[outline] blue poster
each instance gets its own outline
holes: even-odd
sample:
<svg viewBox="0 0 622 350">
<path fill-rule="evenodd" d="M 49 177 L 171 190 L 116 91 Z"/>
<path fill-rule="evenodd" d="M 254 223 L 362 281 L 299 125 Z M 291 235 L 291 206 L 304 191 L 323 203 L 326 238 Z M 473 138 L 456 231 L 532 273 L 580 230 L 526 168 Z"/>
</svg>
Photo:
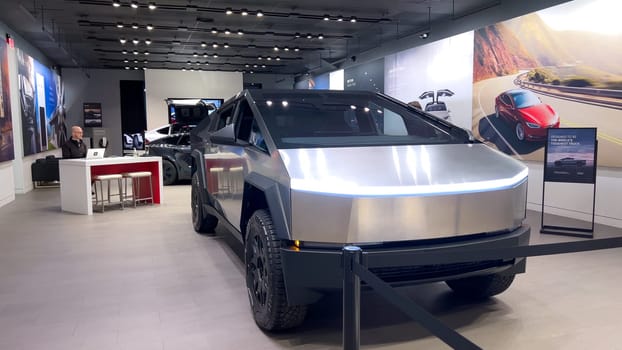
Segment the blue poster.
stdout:
<svg viewBox="0 0 622 350">
<path fill-rule="evenodd" d="M 595 183 L 596 170 L 596 128 L 550 128 L 548 130 L 545 157 L 545 164 L 544 181 L 555 182 L 582 183 Z"/>
<path fill-rule="evenodd" d="M 60 77 L 55 73 L 19 49 L 17 53 L 18 61 L 18 78 L 20 89 L 20 102 L 22 114 L 22 130 L 24 146 L 24 156 L 58 148 L 66 141 L 65 113 L 63 104 L 64 92 Z"/>
</svg>

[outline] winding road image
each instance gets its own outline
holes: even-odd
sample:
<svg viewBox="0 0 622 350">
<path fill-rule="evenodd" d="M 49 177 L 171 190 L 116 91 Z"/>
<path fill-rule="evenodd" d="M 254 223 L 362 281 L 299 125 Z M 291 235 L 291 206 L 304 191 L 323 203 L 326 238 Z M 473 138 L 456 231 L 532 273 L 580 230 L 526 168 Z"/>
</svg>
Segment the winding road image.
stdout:
<svg viewBox="0 0 622 350">
<path fill-rule="evenodd" d="M 524 160 L 542 161 L 544 157 L 544 142 L 519 141 L 514 134 L 514 127 L 495 117 L 495 99 L 501 92 L 514 88 L 522 88 L 531 90 L 539 96 L 543 103 L 550 104 L 560 117 L 560 127 L 598 127 L 598 166 L 622 166 L 622 160 L 622 98 L 607 96 L 597 96 L 593 93 L 588 94 L 558 90 L 553 87 L 548 88 L 526 83 L 521 80 L 520 74 L 516 74 L 480 81 L 473 85 L 473 133 L 481 140 L 507 154 L 512 155 Z"/>
</svg>

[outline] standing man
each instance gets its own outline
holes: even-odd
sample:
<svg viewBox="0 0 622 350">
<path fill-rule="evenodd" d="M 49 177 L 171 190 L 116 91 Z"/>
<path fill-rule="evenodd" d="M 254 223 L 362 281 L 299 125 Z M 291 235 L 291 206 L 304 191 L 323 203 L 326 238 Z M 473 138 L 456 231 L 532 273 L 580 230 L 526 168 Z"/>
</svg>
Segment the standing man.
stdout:
<svg viewBox="0 0 622 350">
<path fill-rule="evenodd" d="M 85 158 L 87 153 L 87 148 L 82 139 L 83 135 L 83 131 L 81 127 L 77 126 L 72 126 L 71 131 L 71 138 L 65 142 L 65 143 L 62 147 L 62 155 L 64 159 L 77 158 Z"/>
</svg>

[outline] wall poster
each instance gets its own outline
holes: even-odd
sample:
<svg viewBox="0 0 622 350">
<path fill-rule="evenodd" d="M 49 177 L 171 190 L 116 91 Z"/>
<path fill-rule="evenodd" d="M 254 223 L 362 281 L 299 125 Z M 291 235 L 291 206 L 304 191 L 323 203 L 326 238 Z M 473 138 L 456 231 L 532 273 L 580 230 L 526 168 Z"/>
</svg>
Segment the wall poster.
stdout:
<svg viewBox="0 0 622 350">
<path fill-rule="evenodd" d="M 552 128 L 548 130 L 545 148 L 545 160 L 544 181 L 553 182 L 580 183 L 592 184 L 595 183 L 596 156 L 596 128 Z"/>
<path fill-rule="evenodd" d="M 101 103 L 83 103 L 84 127 L 102 127 L 102 110 Z"/>
<path fill-rule="evenodd" d="M 622 118 L 622 31 L 619 15 L 622 7 L 620 0 L 575 0 L 476 30 L 474 42 L 473 133 L 488 144 L 506 153 L 525 160 L 542 161 L 547 129 L 563 127 L 581 128 L 586 127 L 598 128 L 599 150 L 598 165 L 622 167 L 622 128 L 619 122 Z"/>
<path fill-rule="evenodd" d="M 3 39 L 0 43 L 0 162 L 8 161 L 14 159 L 14 151 L 12 119 L 10 100 L 9 78 L 8 61 L 8 46 Z"/>
<path fill-rule="evenodd" d="M 19 88 L 20 92 L 20 104 L 22 115 L 22 133 L 25 156 L 59 148 L 67 139 L 67 132 L 65 122 L 64 95 L 64 88 L 61 82 L 60 76 L 31 57 L 18 48 L 17 52 Z"/>
</svg>

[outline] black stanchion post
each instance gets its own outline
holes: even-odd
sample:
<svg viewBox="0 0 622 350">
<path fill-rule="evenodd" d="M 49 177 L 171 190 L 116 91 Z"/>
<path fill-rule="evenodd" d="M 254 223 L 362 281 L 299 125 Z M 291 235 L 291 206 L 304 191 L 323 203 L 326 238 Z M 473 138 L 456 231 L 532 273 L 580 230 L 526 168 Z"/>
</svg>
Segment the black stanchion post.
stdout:
<svg viewBox="0 0 622 350">
<path fill-rule="evenodd" d="M 343 272 L 344 270 L 343 288 L 343 350 L 359 350 L 360 346 L 360 277 L 353 272 L 353 263 L 360 263 L 362 254 L 361 248 L 354 246 L 347 246 L 342 249 L 343 255 Z"/>
</svg>

